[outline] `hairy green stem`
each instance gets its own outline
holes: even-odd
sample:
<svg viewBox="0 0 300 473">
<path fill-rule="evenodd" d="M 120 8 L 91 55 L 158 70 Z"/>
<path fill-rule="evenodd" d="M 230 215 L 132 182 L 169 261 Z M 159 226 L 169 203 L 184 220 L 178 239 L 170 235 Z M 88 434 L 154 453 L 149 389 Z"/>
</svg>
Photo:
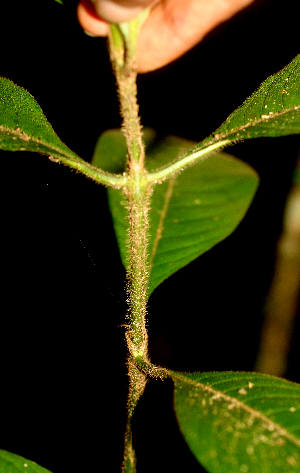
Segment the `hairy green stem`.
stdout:
<svg viewBox="0 0 300 473">
<path fill-rule="evenodd" d="M 148 339 L 146 325 L 147 292 L 148 284 L 148 257 L 147 253 L 148 239 L 148 217 L 151 186 L 147 181 L 147 173 L 144 166 L 144 160 L 145 154 L 137 100 L 135 49 L 137 37 L 137 29 L 136 20 L 121 29 L 118 25 L 112 25 L 110 39 L 110 53 L 118 88 L 121 115 L 123 119 L 122 129 L 125 136 L 128 150 L 126 176 L 127 182 L 123 189 L 127 198 L 127 204 L 129 223 L 129 270 L 127 276 L 127 287 L 129 310 L 129 326 L 126 334 L 126 338 L 129 352 L 128 359 L 129 393 L 128 398 L 128 416 L 125 437 L 123 469 L 123 473 L 136 473 L 136 463 L 134 450 L 132 442 L 131 421 L 138 400 L 144 391 L 147 376 L 134 359 L 141 359 L 148 365 Z"/>
<path fill-rule="evenodd" d="M 133 357 L 142 356 L 145 360 L 147 357 L 147 346 L 146 313 L 147 299 L 148 277 L 147 261 L 148 261 L 147 249 L 148 245 L 148 219 L 150 192 L 144 181 L 143 171 L 137 163 L 130 171 L 130 188 L 127 188 L 127 194 L 130 226 L 129 233 L 130 255 L 128 279 L 128 298 L 130 314 L 130 330 L 127 339 L 129 350 Z"/>
<path fill-rule="evenodd" d="M 128 201 L 129 229 L 129 271 L 127 276 L 128 286 L 129 315 L 130 321 L 129 336 L 127 336 L 128 348 L 133 357 L 137 354 L 147 356 L 146 306 L 147 302 L 147 286 L 148 282 L 147 267 L 147 253 L 148 237 L 147 233 L 150 191 L 150 187 L 146 179 L 146 171 L 144 167 L 144 158 L 145 154 L 137 100 L 137 89 L 136 80 L 137 72 L 134 52 L 135 40 L 133 40 L 130 25 L 127 29 L 128 34 L 125 38 L 121 29 L 117 29 L 117 25 L 113 25 L 110 40 L 110 47 L 111 61 L 114 69 L 119 95 L 121 115 L 123 119 L 122 129 L 126 139 L 128 153 L 127 158 L 127 185 L 123 188 Z"/>
<path fill-rule="evenodd" d="M 124 451 L 124 459 L 122 469 L 122 473 L 136 473 L 136 458 L 134 448 L 133 449 L 131 422 L 135 407 L 140 397 L 143 393 L 145 388 L 147 378 L 145 374 L 137 367 L 133 360 L 129 359 L 128 366 L 129 385 L 128 406 L 127 405 L 128 412 L 128 416 L 126 430 L 125 434 Z"/>
<path fill-rule="evenodd" d="M 145 156 L 137 99 L 137 86 L 136 82 L 137 72 L 135 53 L 137 30 L 136 19 L 127 24 L 123 24 L 123 28 L 117 25 L 112 25 L 110 37 L 110 52 L 111 62 L 113 66 L 118 89 L 120 105 L 120 112 L 123 119 L 122 129 L 125 136 L 128 150 L 128 166 L 130 167 L 135 163 L 139 163 L 142 172 L 144 164 L 144 156 Z"/>
</svg>

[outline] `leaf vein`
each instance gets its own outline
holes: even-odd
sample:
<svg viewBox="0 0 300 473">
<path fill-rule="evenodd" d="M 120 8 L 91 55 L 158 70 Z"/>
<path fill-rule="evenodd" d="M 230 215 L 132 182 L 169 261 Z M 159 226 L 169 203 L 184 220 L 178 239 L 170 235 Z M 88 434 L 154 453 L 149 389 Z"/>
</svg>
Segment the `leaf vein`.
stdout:
<svg viewBox="0 0 300 473">
<path fill-rule="evenodd" d="M 300 439 L 289 433 L 286 429 L 270 419 L 259 411 L 254 409 L 250 407 L 246 404 L 240 401 L 236 397 L 232 397 L 223 393 L 222 391 L 217 390 L 211 386 L 205 385 L 197 381 L 187 378 L 182 375 L 178 373 L 172 372 L 172 376 L 173 380 L 177 379 L 181 382 L 192 385 L 194 387 L 198 387 L 202 390 L 210 393 L 214 396 L 216 396 L 216 399 L 221 398 L 226 402 L 248 413 L 255 418 L 256 418 L 265 423 L 265 425 L 271 426 L 273 430 L 276 430 L 288 440 L 296 446 L 300 448 Z M 176 386 L 176 380 L 175 383 Z"/>
<path fill-rule="evenodd" d="M 167 191 L 165 194 L 164 200 L 159 221 L 155 234 L 155 235 L 152 248 L 151 253 L 149 260 L 149 277 L 150 277 L 153 265 L 153 263 L 157 250 L 159 242 L 162 236 L 164 220 L 165 220 L 168 209 L 173 192 L 174 186 L 176 179 L 177 176 L 174 176 L 169 182 L 168 186 Z"/>
</svg>

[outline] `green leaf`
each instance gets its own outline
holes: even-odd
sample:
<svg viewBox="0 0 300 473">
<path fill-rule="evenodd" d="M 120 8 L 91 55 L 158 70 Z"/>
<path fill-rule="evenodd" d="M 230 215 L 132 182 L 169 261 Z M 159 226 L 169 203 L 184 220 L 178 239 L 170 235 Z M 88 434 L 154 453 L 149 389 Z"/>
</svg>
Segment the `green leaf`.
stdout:
<svg viewBox="0 0 300 473">
<path fill-rule="evenodd" d="M 163 280 L 211 248 L 232 233 L 244 216 L 252 200 L 258 184 L 258 177 L 254 170 L 241 161 L 223 153 L 218 153 L 186 170 L 182 173 L 154 187 L 150 212 L 149 245 L 150 284 L 149 295 Z M 125 142 L 117 130 L 112 130 L 102 135 L 98 142 L 93 162 L 106 170 L 123 171 L 126 152 Z M 146 129 L 145 140 L 148 145 L 146 166 L 150 171 L 158 166 L 162 166 L 172 161 L 194 143 L 174 137 L 168 137 L 163 141 L 155 142 L 153 131 Z M 125 198 L 120 190 L 109 189 L 108 193 L 110 209 L 112 214 L 115 231 L 123 264 L 127 268 L 127 237 L 128 223 Z"/>
<path fill-rule="evenodd" d="M 210 136 L 200 143 L 186 155 L 197 157 L 199 153 L 207 148 L 214 147 L 219 143 L 221 147 L 232 144 L 236 142 L 259 137 L 276 137 L 300 133 L 300 54 L 294 59 L 287 66 L 277 73 L 271 76 L 263 82 L 260 86 L 241 106 L 237 108 L 217 130 Z"/>
<path fill-rule="evenodd" d="M 3 473 L 50 473 L 48 470 L 36 464 L 36 463 L 26 459 L 18 455 L 8 452 L 4 450 L 0 450 L 0 472 Z"/>
<path fill-rule="evenodd" d="M 207 373 L 180 373 L 170 372 L 175 384 L 174 399 L 174 407 L 180 430 L 193 454 L 209 473 L 291 473 L 300 471 L 300 385 L 282 379 L 255 373 L 231 372 Z"/>
<path fill-rule="evenodd" d="M 210 153 L 222 149 L 227 146 L 246 139 L 261 137 L 276 137 L 300 133 L 300 54 L 282 70 L 265 80 L 257 90 L 237 109 L 227 119 L 213 134 L 174 160 L 167 168 L 156 168 L 151 176 L 151 180 L 161 180 L 167 177 L 172 173 L 180 171 L 194 163 L 203 159 Z"/>
<path fill-rule="evenodd" d="M 40 107 L 31 94 L 8 79 L 0 78 L 0 149 L 8 151 L 27 151 L 36 152 L 47 155 L 53 161 L 62 163 L 81 172 L 96 181 L 108 185 L 120 186 L 122 177 L 109 175 L 95 168 L 79 157 L 72 151 L 60 140 L 47 120 Z"/>
<path fill-rule="evenodd" d="M 20 151 L 24 150 L 38 152 L 58 159 L 62 157 L 66 157 L 75 160 L 80 160 L 77 155 L 70 150 L 67 146 L 62 143 L 47 120 L 36 100 L 24 89 L 16 85 L 11 81 L 4 78 L 0 78 L 0 148 L 4 150 L 13 151 Z"/>
</svg>

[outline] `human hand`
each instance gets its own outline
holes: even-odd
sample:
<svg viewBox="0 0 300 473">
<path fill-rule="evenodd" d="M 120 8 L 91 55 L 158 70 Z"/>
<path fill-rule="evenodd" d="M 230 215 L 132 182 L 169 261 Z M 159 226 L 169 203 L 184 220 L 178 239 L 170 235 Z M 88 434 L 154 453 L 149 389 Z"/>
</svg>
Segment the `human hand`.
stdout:
<svg viewBox="0 0 300 473">
<path fill-rule="evenodd" d="M 98 36 L 106 36 L 108 32 L 108 22 L 117 23 L 127 21 L 136 16 L 145 8 L 152 6 L 149 16 L 142 27 L 139 36 L 137 55 L 138 72 L 147 72 L 162 67 L 181 56 L 204 38 L 216 26 L 232 17 L 239 11 L 251 4 L 255 0 L 80 0 L 77 11 L 79 21 L 81 25 L 88 33 Z"/>
</svg>

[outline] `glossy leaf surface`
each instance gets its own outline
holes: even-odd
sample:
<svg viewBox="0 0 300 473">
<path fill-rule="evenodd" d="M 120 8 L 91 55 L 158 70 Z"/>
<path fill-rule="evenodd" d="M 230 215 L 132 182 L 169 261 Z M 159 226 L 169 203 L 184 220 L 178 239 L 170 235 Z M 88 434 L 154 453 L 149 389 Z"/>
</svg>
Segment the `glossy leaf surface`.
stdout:
<svg viewBox="0 0 300 473">
<path fill-rule="evenodd" d="M 25 90 L 7 79 L 1 77 L 0 82 L 0 148 L 4 150 L 13 151 L 24 150 L 38 152 L 55 158 L 66 157 L 73 159 L 79 160 L 78 156 L 62 143 L 47 120 L 36 100 Z"/>
<path fill-rule="evenodd" d="M 223 142 L 227 145 L 238 141 L 260 137 L 276 137 L 300 133 L 300 54 L 295 59 L 288 64 L 284 69 L 266 79 L 260 86 L 240 107 L 236 109 L 216 131 L 193 149 L 191 153 L 196 153 L 200 150 L 210 146 L 219 142 Z"/>
<path fill-rule="evenodd" d="M 149 247 L 150 280 L 149 295 L 166 278 L 211 248 L 232 233 L 244 216 L 252 200 L 258 184 L 258 178 L 254 170 L 239 160 L 223 153 L 218 153 L 186 170 L 182 173 L 154 187 L 150 212 Z M 123 172 L 127 148 L 115 129 L 103 134 L 98 143 L 93 163 L 108 171 Z M 152 130 L 146 130 L 146 140 L 148 147 L 146 167 L 149 171 L 173 161 L 189 147 L 191 147 L 193 143 L 173 137 L 157 142 L 153 141 L 154 136 Z M 108 188 L 109 203 L 122 260 L 125 268 L 127 264 L 127 234 L 128 224 L 125 199 L 121 191 Z"/>
<path fill-rule="evenodd" d="M 300 385 L 281 379 L 254 373 L 230 372 L 208 373 L 170 373 L 175 383 L 174 406 L 180 429 L 193 454 L 209 473 L 291 473 L 300 471 Z"/>
<path fill-rule="evenodd" d="M 35 463 L 20 456 L 0 449 L 0 472 L 3 473 L 50 473 L 48 470 L 40 466 Z"/>
</svg>

